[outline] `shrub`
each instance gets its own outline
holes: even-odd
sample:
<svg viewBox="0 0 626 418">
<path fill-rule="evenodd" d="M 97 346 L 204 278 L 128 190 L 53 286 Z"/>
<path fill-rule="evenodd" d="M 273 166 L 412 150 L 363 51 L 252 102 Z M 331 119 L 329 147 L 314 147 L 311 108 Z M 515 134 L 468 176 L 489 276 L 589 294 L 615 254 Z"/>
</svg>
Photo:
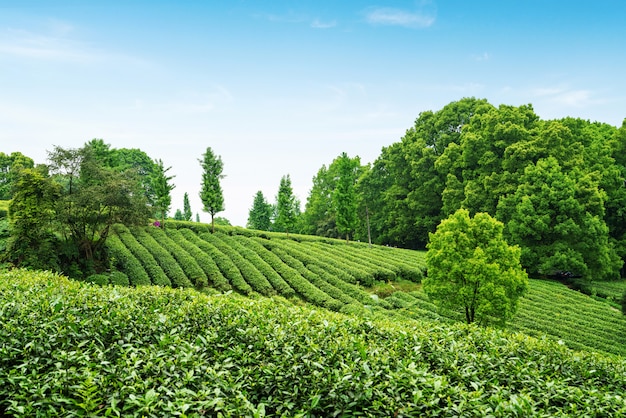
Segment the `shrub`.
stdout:
<svg viewBox="0 0 626 418">
<path fill-rule="evenodd" d="M 270 264 L 275 261 L 275 255 L 269 252 L 269 250 L 254 240 L 241 236 L 236 236 L 232 238 L 242 246 L 246 248 L 248 251 L 242 250 L 242 254 L 251 261 L 255 259 L 255 265 L 264 275 L 278 294 L 286 298 L 292 298 L 296 293 L 293 289 Z"/>
<path fill-rule="evenodd" d="M 157 241 L 143 228 L 135 228 L 133 231 L 134 236 L 141 244 L 145 248 L 149 251 L 171 281 L 173 287 L 192 287 L 193 285 L 186 275 L 179 264 L 169 251 L 161 246 L 161 244 Z M 154 230 L 161 230 L 156 228 L 151 228 Z"/>
<path fill-rule="evenodd" d="M 113 267 L 120 271 L 122 271 L 129 277 L 130 283 L 134 286 L 150 285 L 151 283 L 150 278 L 141 264 L 134 256 L 131 251 L 127 249 L 117 235 L 113 234 L 108 237 L 106 245 L 111 259 L 111 263 Z"/>
<path fill-rule="evenodd" d="M 110 284 L 120 286 L 129 286 L 130 282 L 129 277 L 125 274 L 122 272 L 118 271 L 114 271 L 110 273 L 109 278 Z"/>
<path fill-rule="evenodd" d="M 187 281 L 199 288 L 203 287 L 207 285 L 207 279 L 206 275 L 194 258 L 190 254 L 167 235 L 162 229 L 150 228 L 148 230 L 150 235 L 166 250 L 172 255 L 183 271 L 187 279 Z M 187 287 L 187 283 L 183 286 Z"/>
<path fill-rule="evenodd" d="M 253 291 L 252 287 L 247 283 L 241 273 L 232 260 L 212 243 L 207 240 L 212 240 L 212 233 L 204 233 L 200 237 L 204 243 L 203 248 L 215 262 L 220 269 L 225 278 L 227 278 L 235 290 L 247 295 Z"/>
<path fill-rule="evenodd" d="M 203 238 L 213 244 L 222 252 L 230 258 L 239 270 L 247 283 L 257 292 L 263 295 L 268 296 L 276 294 L 273 287 L 268 280 L 255 266 L 251 261 L 243 256 L 240 251 L 242 250 L 236 241 L 232 241 L 232 237 L 224 235 L 220 233 L 203 235 Z"/>
<path fill-rule="evenodd" d="M 140 262 L 150 277 L 152 284 L 163 286 L 171 286 L 171 282 L 152 254 L 135 238 L 130 230 L 125 226 L 121 224 L 114 225 L 114 230 L 120 239 L 124 244 Z"/>
<path fill-rule="evenodd" d="M 379 318 L 380 309 L 372 309 L 371 318 L 360 318 L 261 298 L 254 300 L 236 295 L 206 296 L 192 290 L 154 287 L 129 288 L 89 286 L 48 273 L 17 270 L 0 274 L 0 414 L 10 416 L 442 416 L 625 416 L 626 362 L 620 357 L 573 351 L 556 342 L 493 329 L 462 325 L 440 325 L 411 321 L 398 316 Z M 355 307 L 345 305 L 346 312 Z"/>
<path fill-rule="evenodd" d="M 102 286 L 109 284 L 109 276 L 106 274 L 92 274 L 85 279 L 85 282 L 96 284 Z"/>
<path fill-rule="evenodd" d="M 209 244 L 202 240 L 190 229 L 181 229 L 179 244 L 185 246 L 187 250 L 197 261 L 206 274 L 208 279 L 212 282 L 216 289 L 224 292 L 232 289 L 232 288 L 227 279 L 223 275 L 215 261 L 210 256 L 212 249 Z M 167 233 L 173 233 L 170 229 Z"/>
</svg>

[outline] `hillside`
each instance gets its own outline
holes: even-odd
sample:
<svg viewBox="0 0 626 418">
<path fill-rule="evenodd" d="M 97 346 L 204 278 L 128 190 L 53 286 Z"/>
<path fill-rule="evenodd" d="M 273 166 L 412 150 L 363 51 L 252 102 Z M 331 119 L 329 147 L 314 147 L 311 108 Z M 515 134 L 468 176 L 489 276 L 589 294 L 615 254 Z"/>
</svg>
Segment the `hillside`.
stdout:
<svg viewBox="0 0 626 418">
<path fill-rule="evenodd" d="M 210 234 L 205 224 L 169 221 L 165 230 L 153 227 L 129 229 L 121 225 L 115 227 L 115 234 L 108 243 L 118 269 L 126 273 L 133 285 L 156 284 L 177 287 L 208 286 L 221 292 L 232 290 L 244 295 L 282 296 L 294 302 L 300 301 L 339 312 L 355 314 L 365 318 L 380 318 L 430 320 L 447 323 L 458 322 L 459 316 L 454 312 L 442 312 L 435 307 L 421 290 L 419 284 L 423 276 L 425 253 L 379 246 L 370 247 L 362 243 L 308 236 L 278 234 L 234 228 L 222 228 L 220 233 Z M 537 336 L 547 335 L 573 349 L 601 351 L 626 356 L 626 318 L 608 303 L 596 300 L 568 288 L 558 282 L 531 280 L 528 294 L 521 299 L 518 313 L 508 326 L 510 330 Z M 379 291 L 382 283 L 385 291 Z"/>
<path fill-rule="evenodd" d="M 0 336 L 0 415 L 17 416 L 247 416 L 523 416 L 618 416 L 626 414 L 626 362 L 619 358 L 586 352 L 574 352 L 555 342 L 496 330 L 430 322 L 364 318 L 289 303 L 283 298 L 247 298 L 233 292 L 227 295 L 204 295 L 192 290 L 147 286 L 138 288 L 93 286 L 49 274 L 16 270 L 0 274 Z"/>
</svg>

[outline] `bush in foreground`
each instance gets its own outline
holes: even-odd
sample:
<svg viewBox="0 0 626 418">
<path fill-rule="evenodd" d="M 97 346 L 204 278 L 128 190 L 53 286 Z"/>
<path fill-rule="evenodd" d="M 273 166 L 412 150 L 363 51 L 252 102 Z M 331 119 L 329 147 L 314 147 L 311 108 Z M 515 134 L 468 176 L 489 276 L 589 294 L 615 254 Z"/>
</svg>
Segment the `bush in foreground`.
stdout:
<svg viewBox="0 0 626 418">
<path fill-rule="evenodd" d="M 101 287 L 69 280 L 51 274 L 14 271 L 0 274 L 0 415 L 13 416 L 342 416 L 546 416 L 561 415 L 616 416 L 626 414 L 626 362 L 621 358 L 571 351 L 557 343 L 465 325 L 443 326 L 430 323 L 371 321 L 330 312 L 294 306 L 282 299 L 248 299 L 236 295 L 206 296 L 189 289 Z"/>
</svg>

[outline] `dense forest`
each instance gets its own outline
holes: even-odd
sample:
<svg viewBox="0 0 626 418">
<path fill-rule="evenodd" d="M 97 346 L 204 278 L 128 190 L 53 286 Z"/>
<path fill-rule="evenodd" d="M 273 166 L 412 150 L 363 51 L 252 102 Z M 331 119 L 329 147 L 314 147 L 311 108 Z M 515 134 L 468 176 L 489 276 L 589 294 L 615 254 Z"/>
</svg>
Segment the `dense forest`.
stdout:
<svg viewBox="0 0 626 418">
<path fill-rule="evenodd" d="M 624 275 L 626 251 L 626 123 L 619 128 L 607 124 L 578 119 L 542 120 L 529 105 L 495 107 L 483 99 L 464 98 L 437 111 L 423 111 L 399 141 L 383 148 L 379 157 L 371 164 L 362 164 L 359 157 L 349 157 L 345 152 L 318 170 L 303 209 L 293 193 L 289 174 L 281 178 L 276 203 L 270 204 L 260 191 L 254 197 L 247 226 L 251 228 L 358 240 L 411 249 L 424 249 L 439 223 L 462 207 L 472 215 L 484 212 L 504 223 L 504 235 L 508 242 L 522 247 L 521 262 L 531 276 L 560 275 L 599 279 L 614 279 Z M 113 223 L 145 224 L 149 218 L 165 220 L 171 205 L 169 194 L 174 186 L 163 162 L 153 160 L 142 150 L 113 148 L 100 139 L 93 139 L 79 149 L 53 148 L 47 165 L 35 165 L 32 159 L 19 153 L 0 154 L 0 199 L 10 200 L 11 224 L 4 219 L 0 232 L 6 240 L 5 260 L 17 266 L 47 268 L 75 276 L 87 275 L 107 268 L 106 254 L 101 251 Z M 223 210 L 220 183 L 222 159 L 209 149 L 203 162 L 203 209 L 213 216 Z M 191 220 L 191 211 L 186 201 L 185 213 L 177 211 L 175 218 Z"/>
<path fill-rule="evenodd" d="M 505 223 L 505 236 L 509 242 L 522 247 L 522 262 L 529 274 L 537 276 L 563 274 L 600 279 L 612 279 L 624 274 L 623 263 L 626 253 L 626 122 L 620 129 L 607 124 L 578 119 L 542 120 L 530 105 L 494 107 L 485 100 L 466 98 L 449 104 L 440 110 L 422 112 L 400 141 L 383 148 L 379 157 L 371 165 L 361 165 L 358 157 L 349 160 L 344 154 L 321 168 L 315 177 L 300 222 L 302 232 L 330 237 L 339 237 L 345 234 L 337 201 L 346 164 L 351 163 L 358 222 L 354 230 L 354 238 L 366 241 L 369 230 L 374 243 L 422 250 L 439 223 L 460 208 L 465 208 L 472 214 L 485 212 Z"/>
</svg>

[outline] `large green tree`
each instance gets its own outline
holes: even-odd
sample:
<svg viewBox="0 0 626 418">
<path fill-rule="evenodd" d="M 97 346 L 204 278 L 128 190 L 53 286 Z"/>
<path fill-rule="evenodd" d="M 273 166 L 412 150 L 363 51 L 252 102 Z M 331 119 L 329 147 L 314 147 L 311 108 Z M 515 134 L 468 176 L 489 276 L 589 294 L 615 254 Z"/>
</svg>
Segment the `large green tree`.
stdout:
<svg viewBox="0 0 626 418">
<path fill-rule="evenodd" d="M 266 199 L 261 190 L 259 190 L 255 195 L 251 209 L 250 209 L 247 223 L 247 227 L 251 229 L 269 231 L 271 226 L 272 206 Z"/>
<path fill-rule="evenodd" d="M 493 107 L 484 100 L 465 98 L 456 102 L 452 102 L 438 112 L 427 111 L 420 113 L 414 124 L 399 141 L 384 148 L 369 171 L 359 180 L 360 204 L 360 212 L 364 213 L 366 207 L 370 217 L 371 228 L 374 242 L 397 245 L 408 248 L 424 248 L 427 242 L 429 232 L 433 232 L 438 224 L 450 211 L 445 206 L 445 201 L 461 196 L 458 192 L 446 191 L 447 185 L 461 184 L 462 168 L 457 168 L 456 164 L 460 154 L 459 147 L 463 130 L 476 116 L 486 113 Z"/>
<path fill-rule="evenodd" d="M 13 193 L 13 185 L 17 182 L 20 170 L 28 168 L 34 168 L 34 161 L 28 157 L 19 152 L 14 152 L 8 155 L 0 151 L 0 200 L 11 200 Z"/>
<path fill-rule="evenodd" d="M 225 177 L 222 173 L 223 169 L 223 163 L 220 156 L 216 155 L 210 147 L 207 148 L 200 162 L 203 170 L 200 194 L 200 198 L 203 204 L 203 210 L 211 215 L 212 231 L 215 232 L 215 222 L 214 218 L 216 214 L 224 210 L 224 199 L 220 181 Z"/>
<path fill-rule="evenodd" d="M 512 317 L 516 310 L 519 297 L 524 293 L 527 287 L 527 275 L 520 265 L 520 247 L 510 246 L 503 237 L 503 224 L 485 213 L 478 213 L 472 218 L 467 210 L 461 209 L 442 221 L 430 238 L 426 260 L 428 275 L 423 282 L 423 289 L 435 303 L 444 308 L 455 311 L 460 310 L 464 312 L 467 323 L 477 322 L 483 324 L 494 322 L 501 324 Z"/>
<path fill-rule="evenodd" d="M 130 170 L 120 171 L 103 165 L 94 155 L 90 146 L 87 145 L 79 149 L 65 149 L 57 146 L 48 153 L 50 171 L 54 179 L 61 187 L 61 195 L 56 203 L 55 212 L 58 232 L 71 246 L 75 252 L 67 251 L 68 262 L 79 264 L 79 268 L 84 272 L 94 269 L 98 270 L 105 267 L 98 264 L 104 261 L 103 247 L 112 225 L 116 223 L 123 223 L 129 225 L 140 224 L 146 221 L 149 215 L 149 208 L 135 171 Z"/>
<path fill-rule="evenodd" d="M 359 196 L 356 187 L 357 180 L 368 167 L 361 166 L 360 157 L 349 158 L 345 152 L 334 159 L 329 166 L 323 165 L 313 179 L 313 185 L 308 195 L 304 211 L 301 218 L 302 232 L 308 234 L 337 238 L 341 236 L 345 237 L 347 233 L 354 234 L 359 225 L 358 210 Z M 348 225 L 349 232 L 344 229 Z"/>
<path fill-rule="evenodd" d="M 307 234 L 336 238 L 339 236 L 337 230 L 335 213 L 332 200 L 333 194 L 336 184 L 336 164 L 331 164 L 328 168 L 324 164 L 313 178 L 313 184 L 308 196 L 302 216 L 302 222 L 303 232 Z"/>
<path fill-rule="evenodd" d="M 353 234 L 358 225 L 357 207 L 356 184 L 360 167 L 360 158 L 351 159 L 344 151 L 337 160 L 337 175 L 336 186 L 332 196 L 333 207 L 336 214 L 336 220 L 338 232 L 346 237 L 347 242 L 351 234 Z"/>
<path fill-rule="evenodd" d="M 36 269 L 59 271 L 60 267 L 58 261 L 57 251 L 58 241 L 53 232 L 56 217 L 55 208 L 60 195 L 60 186 L 52 181 L 45 167 L 27 168 L 19 170 L 13 184 L 14 190 L 13 198 L 9 206 L 9 224 L 10 236 L 7 243 L 6 253 L 8 260 L 18 267 L 24 267 Z"/>
<path fill-rule="evenodd" d="M 515 192 L 502 199 L 498 208 L 498 218 L 507 220 L 506 234 L 510 241 L 522 247 L 522 263 L 531 274 L 548 275 L 570 272 L 588 279 L 615 279 L 622 264 L 613 245 L 609 240 L 608 228 L 604 220 L 604 206 L 605 192 L 598 187 L 599 179 L 598 174 L 585 172 L 579 168 L 564 170 L 555 157 L 549 157 L 527 167 Z"/>
</svg>

